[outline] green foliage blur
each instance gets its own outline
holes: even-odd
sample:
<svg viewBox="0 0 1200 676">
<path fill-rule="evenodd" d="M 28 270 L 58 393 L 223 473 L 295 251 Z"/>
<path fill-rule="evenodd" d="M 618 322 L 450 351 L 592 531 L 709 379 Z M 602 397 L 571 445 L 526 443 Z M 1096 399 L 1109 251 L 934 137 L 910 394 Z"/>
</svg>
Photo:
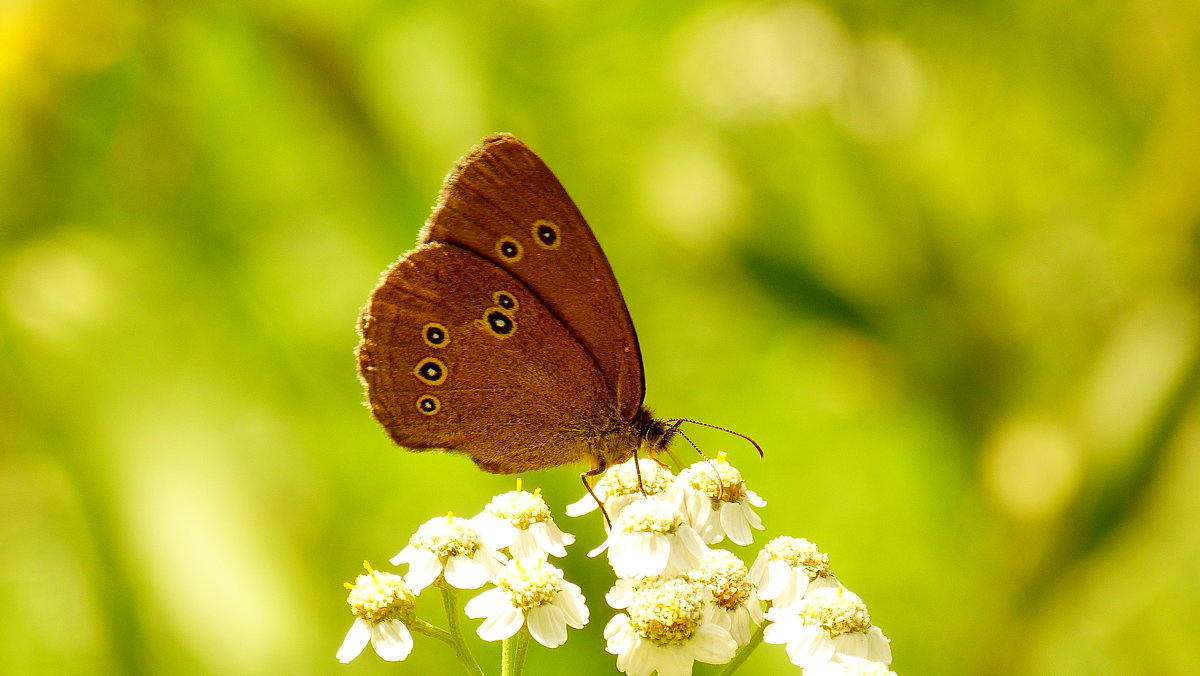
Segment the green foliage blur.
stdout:
<svg viewBox="0 0 1200 676">
<path fill-rule="evenodd" d="M 607 250 L 639 330 L 653 409 L 738 429 L 767 449 L 762 461 L 737 438 L 697 429 L 694 436 L 709 455 L 724 450 L 768 503 L 757 543 L 785 533 L 815 540 L 893 642 L 896 671 L 909 674 L 1186 674 L 1200 666 L 1200 405 L 1200 6 L 1192 0 L 1069 2 L 580 2 L 525 0 L 504 3 L 259 0 L 244 3 L 14 0 L 0 10 L 0 673 L 187 674 L 460 673 L 446 646 L 420 638 L 409 661 L 391 666 L 368 651 L 344 667 L 333 656 L 352 620 L 343 589 L 367 559 L 382 570 L 420 522 L 450 512 L 471 516 L 514 479 L 482 473 L 464 458 L 396 450 L 366 412 L 353 358 L 356 315 L 383 269 L 412 246 L 447 170 L 488 132 L 519 135 L 559 174 Z M 592 603 L 592 623 L 554 652 L 533 645 L 527 673 L 614 674 L 614 659 L 602 651 L 607 567 L 583 554 L 603 539 L 599 518 L 567 519 L 560 509 L 582 493 L 575 467 L 527 475 L 579 540 L 565 566 Z M 740 674 L 795 673 L 780 646 L 762 646 Z M 477 657 L 494 672 L 500 647 L 476 641 Z M 435 595 L 421 609 L 441 623 Z"/>
</svg>

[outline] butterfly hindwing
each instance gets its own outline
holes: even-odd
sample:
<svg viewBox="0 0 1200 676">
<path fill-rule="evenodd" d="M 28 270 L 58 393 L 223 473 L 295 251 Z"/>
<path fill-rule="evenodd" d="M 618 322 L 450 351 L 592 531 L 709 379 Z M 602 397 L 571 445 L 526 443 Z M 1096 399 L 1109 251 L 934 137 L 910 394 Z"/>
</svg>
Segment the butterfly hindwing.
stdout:
<svg viewBox="0 0 1200 676">
<path fill-rule="evenodd" d="M 466 453 L 486 471 L 509 473 L 581 461 L 589 457 L 591 443 L 615 417 L 615 400 L 593 359 L 565 326 L 527 286 L 500 267 L 466 249 L 450 244 L 434 243 L 417 247 L 386 272 L 360 319 L 359 366 L 373 414 L 398 444 L 417 450 L 439 448 Z"/>
<path fill-rule="evenodd" d="M 438 202 L 422 236 L 423 242 L 445 242 L 470 250 L 521 280 L 564 324 L 594 362 L 615 401 L 620 418 L 631 419 L 642 405 L 645 387 L 640 352 L 632 321 L 609 263 L 582 215 L 552 172 L 525 144 L 510 135 L 491 136 L 460 162 L 447 179 Z"/>
</svg>

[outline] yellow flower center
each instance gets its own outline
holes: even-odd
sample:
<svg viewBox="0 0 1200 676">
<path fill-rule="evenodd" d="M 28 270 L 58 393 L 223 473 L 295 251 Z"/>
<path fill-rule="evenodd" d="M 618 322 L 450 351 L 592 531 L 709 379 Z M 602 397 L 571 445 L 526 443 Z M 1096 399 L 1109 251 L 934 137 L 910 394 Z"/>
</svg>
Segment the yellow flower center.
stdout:
<svg viewBox="0 0 1200 676">
<path fill-rule="evenodd" d="M 659 646 L 684 644 L 696 633 L 702 622 L 707 599 L 702 586 L 683 577 L 666 578 L 648 578 L 637 584 L 627 609 L 631 628 L 641 636 Z"/>
<path fill-rule="evenodd" d="M 822 552 L 812 543 L 806 539 L 787 536 L 780 536 L 767 543 L 764 548 L 770 559 L 782 560 L 793 568 L 802 568 L 808 573 L 809 581 L 814 580 L 818 577 L 824 577 L 829 575 L 829 556 Z"/>
<path fill-rule="evenodd" d="M 482 542 L 478 534 L 467 520 L 444 517 L 431 520 L 420 526 L 409 541 L 409 545 L 432 552 L 444 559 L 451 556 L 463 555 L 470 557 L 480 548 Z"/>
<path fill-rule="evenodd" d="M 392 619 L 399 619 L 407 624 L 412 621 L 415 604 L 415 598 L 404 583 L 401 576 L 385 572 L 371 571 L 370 573 L 358 575 L 353 585 L 347 585 L 349 592 L 347 600 L 354 614 L 372 623 L 377 623 Z"/>
<path fill-rule="evenodd" d="M 707 586 L 712 593 L 717 605 L 726 610 L 734 610 L 741 607 L 749 600 L 754 587 L 750 581 L 747 567 L 737 556 L 726 550 L 713 550 L 697 569 L 688 574 L 690 578 Z"/>
<path fill-rule="evenodd" d="M 660 534 L 667 534 L 674 533 L 684 522 L 683 518 L 675 508 L 666 502 L 656 499 L 643 499 L 632 504 L 623 511 L 618 518 L 615 528 L 621 532 L 630 533 L 646 532 Z"/>
<path fill-rule="evenodd" d="M 683 472 L 692 488 L 706 495 L 710 500 L 714 509 L 719 508 L 722 502 L 737 503 L 744 501 L 747 497 L 744 481 L 739 471 L 721 457 L 716 459 L 702 461 L 694 464 Z"/>
<path fill-rule="evenodd" d="M 866 605 L 859 600 L 847 598 L 839 595 L 835 597 L 825 596 L 811 597 L 804 600 L 799 615 L 803 624 L 819 626 L 828 633 L 831 638 L 848 633 L 864 633 L 872 626 Z"/>
<path fill-rule="evenodd" d="M 671 473 L 656 462 L 650 459 L 641 459 L 636 468 L 633 460 L 611 467 L 596 487 L 601 488 L 609 498 L 624 495 L 640 494 L 644 489 L 646 495 L 652 495 L 663 492 L 670 486 L 672 479 Z M 640 468 L 641 482 L 639 485 L 638 469 Z"/>
<path fill-rule="evenodd" d="M 534 608 L 553 602 L 563 588 L 563 578 L 560 572 L 550 566 L 545 566 L 540 559 L 531 567 L 518 560 L 513 560 L 498 575 L 494 583 L 508 595 L 514 607 L 527 611 Z"/>
<path fill-rule="evenodd" d="M 539 493 L 531 493 L 524 491 L 513 491 L 496 496 L 487 506 L 487 512 L 496 517 L 506 520 L 514 526 L 522 530 L 527 529 L 533 524 L 548 521 L 551 517 L 551 513 L 545 501 Z"/>
</svg>

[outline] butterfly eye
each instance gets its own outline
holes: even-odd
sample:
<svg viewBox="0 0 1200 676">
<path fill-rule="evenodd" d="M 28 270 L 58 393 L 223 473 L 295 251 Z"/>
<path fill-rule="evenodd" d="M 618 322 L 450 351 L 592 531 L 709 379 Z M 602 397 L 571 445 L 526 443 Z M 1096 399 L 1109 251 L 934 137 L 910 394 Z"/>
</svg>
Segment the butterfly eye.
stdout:
<svg viewBox="0 0 1200 676">
<path fill-rule="evenodd" d="M 532 232 L 535 241 L 544 248 L 549 249 L 554 249 L 558 247 L 560 243 L 560 234 L 559 227 L 551 221 L 543 219 L 539 219 L 533 223 Z"/>
<path fill-rule="evenodd" d="M 416 405 L 419 412 L 426 415 L 434 415 L 440 411 L 440 402 L 437 397 L 430 395 L 423 395 L 417 399 Z"/>
<path fill-rule="evenodd" d="M 496 338 L 503 339 L 512 335 L 516 330 L 516 323 L 512 316 L 506 311 L 497 307 L 493 307 L 488 310 L 484 319 L 476 320 L 476 325 L 492 334 Z"/>
<path fill-rule="evenodd" d="M 494 303 L 505 310 L 509 310 L 512 311 L 517 309 L 518 303 L 513 295 L 504 291 L 498 291 L 493 294 Z"/>
<path fill-rule="evenodd" d="M 414 369 L 414 374 L 417 378 L 426 383 L 432 385 L 439 385 L 445 381 L 447 374 L 445 364 L 440 360 L 432 357 L 428 357 L 421 360 Z"/>
<path fill-rule="evenodd" d="M 447 329 L 443 325 L 436 323 L 429 323 L 424 326 L 422 334 L 424 341 L 428 346 L 436 348 L 443 348 L 448 344 L 449 340 Z"/>
<path fill-rule="evenodd" d="M 497 243 L 496 249 L 498 254 L 503 258 L 511 262 L 515 262 L 521 259 L 522 253 L 522 249 L 520 244 L 514 237 L 507 236 L 500 239 Z"/>
</svg>

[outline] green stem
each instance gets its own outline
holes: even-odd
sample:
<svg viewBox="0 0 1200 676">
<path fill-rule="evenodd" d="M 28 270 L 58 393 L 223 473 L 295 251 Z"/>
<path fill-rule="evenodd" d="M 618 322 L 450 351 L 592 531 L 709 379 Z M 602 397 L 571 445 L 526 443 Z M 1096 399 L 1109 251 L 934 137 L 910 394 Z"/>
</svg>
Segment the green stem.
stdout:
<svg viewBox="0 0 1200 676">
<path fill-rule="evenodd" d="M 471 676 L 483 676 L 482 670 L 470 651 L 465 641 L 457 613 L 457 595 L 454 589 L 444 585 L 441 590 L 452 645 L 458 657 Z"/>
<path fill-rule="evenodd" d="M 436 639 L 445 643 L 453 648 L 455 644 L 452 636 L 448 631 L 419 618 L 415 618 L 412 622 L 407 625 L 409 629 L 412 633 L 423 635 Z"/>
<path fill-rule="evenodd" d="M 526 657 L 530 636 L 527 627 L 523 626 L 517 633 L 502 642 L 502 660 L 503 676 L 520 676 L 523 670 L 523 665 Z"/>
<path fill-rule="evenodd" d="M 517 644 L 514 659 L 512 676 L 521 676 L 529 644 L 530 636 L 527 627 L 522 627 L 517 636 Z"/>
<path fill-rule="evenodd" d="M 747 644 L 738 650 L 734 657 L 728 664 L 724 670 L 720 672 L 721 676 L 728 676 L 732 674 L 743 664 L 762 641 L 766 624 L 765 620 L 757 629 Z"/>
</svg>

